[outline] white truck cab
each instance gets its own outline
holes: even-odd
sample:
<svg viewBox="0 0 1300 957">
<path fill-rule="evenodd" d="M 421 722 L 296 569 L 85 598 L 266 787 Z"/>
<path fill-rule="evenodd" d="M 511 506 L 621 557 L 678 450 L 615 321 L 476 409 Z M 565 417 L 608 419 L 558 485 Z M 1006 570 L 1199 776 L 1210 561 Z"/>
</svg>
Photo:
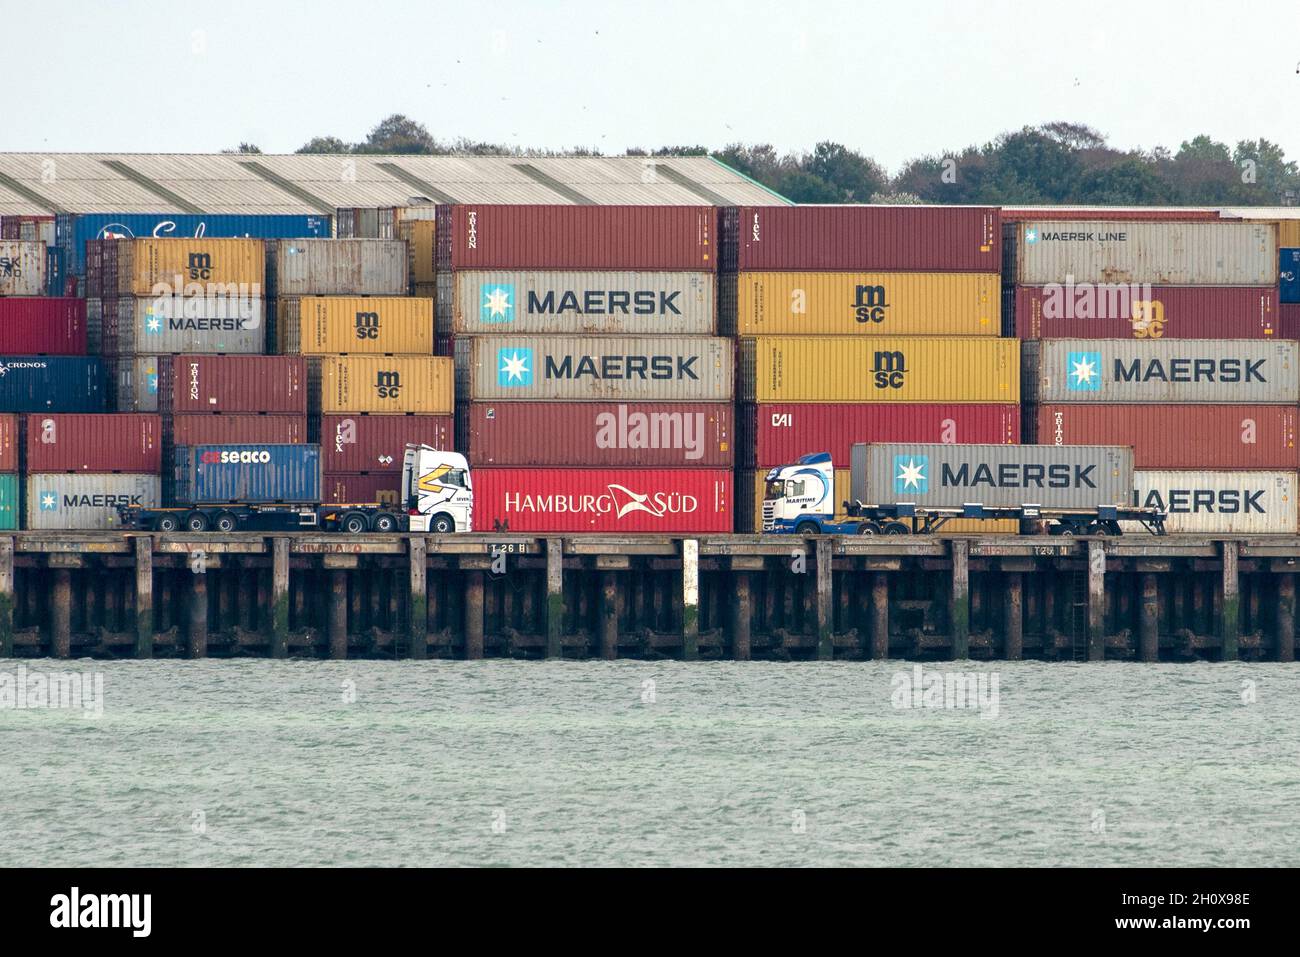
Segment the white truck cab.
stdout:
<svg viewBox="0 0 1300 957">
<path fill-rule="evenodd" d="M 403 500 L 407 503 L 410 532 L 430 532 L 442 534 L 472 531 L 473 497 L 471 473 L 465 455 L 438 450 L 426 445 L 408 445 L 404 453 L 402 487 Z"/>
<path fill-rule="evenodd" d="M 833 523 L 836 510 L 833 462 L 828 453 L 816 453 L 803 456 L 794 463 L 771 469 L 766 475 L 762 511 L 762 531 L 808 534 L 824 531 Z"/>
</svg>

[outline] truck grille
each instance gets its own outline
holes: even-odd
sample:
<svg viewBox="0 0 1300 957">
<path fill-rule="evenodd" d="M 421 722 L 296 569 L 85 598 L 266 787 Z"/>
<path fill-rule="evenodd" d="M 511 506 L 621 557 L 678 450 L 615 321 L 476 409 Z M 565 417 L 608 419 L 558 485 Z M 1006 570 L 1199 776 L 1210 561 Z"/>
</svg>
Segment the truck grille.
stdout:
<svg viewBox="0 0 1300 957">
<path fill-rule="evenodd" d="M 771 531 L 774 527 L 775 502 L 764 502 L 762 509 L 762 531 Z"/>
</svg>

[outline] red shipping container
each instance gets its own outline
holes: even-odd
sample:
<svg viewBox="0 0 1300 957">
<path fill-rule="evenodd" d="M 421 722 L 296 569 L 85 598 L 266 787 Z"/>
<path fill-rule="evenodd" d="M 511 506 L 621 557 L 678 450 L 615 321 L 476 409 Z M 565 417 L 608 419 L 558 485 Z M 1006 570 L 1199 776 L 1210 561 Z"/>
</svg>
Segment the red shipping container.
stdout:
<svg viewBox="0 0 1300 957">
<path fill-rule="evenodd" d="M 86 303 L 84 299 L 61 297 L 0 297 L 0 354 L 21 355 L 87 355 Z"/>
<path fill-rule="evenodd" d="M 19 453 L 20 441 L 18 416 L 14 414 L 0 414 L 0 473 L 11 473 L 19 471 Z"/>
<path fill-rule="evenodd" d="M 220 412 L 245 412 L 305 414 L 307 410 L 307 360 L 299 356 L 176 355 L 169 362 L 162 360 L 159 367 L 159 402 L 161 411 L 179 413 Z"/>
<path fill-rule="evenodd" d="M 718 265 L 718 210 L 713 207 L 690 206 L 514 205 L 459 205 L 437 207 L 437 270 L 487 269 L 656 270 L 715 271 Z"/>
<path fill-rule="evenodd" d="M 1052 338 L 1282 338 L 1277 299 L 1278 287 L 1142 286 L 1117 285 L 1100 287 L 1083 284 L 1057 287 L 1016 286 L 1016 335 L 1023 339 Z M 1134 321 L 1134 312 L 1143 318 Z"/>
<path fill-rule="evenodd" d="M 740 468 L 763 469 L 792 463 L 807 453 L 829 452 L 836 468 L 849 469 L 851 445 L 860 442 L 904 442 L 982 444 L 1020 444 L 1020 407 L 1016 404 L 865 404 L 767 403 L 740 406 L 739 437 Z"/>
<path fill-rule="evenodd" d="M 33 473 L 42 472 L 140 473 L 159 474 L 161 469 L 162 428 L 160 415 L 134 413 L 96 413 L 92 414 L 31 414 L 26 417 L 25 428 L 26 471 Z"/>
<path fill-rule="evenodd" d="M 400 473 L 406 444 L 425 444 L 444 451 L 454 451 L 454 417 L 450 415 L 322 415 L 320 436 L 323 472 L 361 472 L 373 470 L 387 471 L 396 468 Z"/>
<path fill-rule="evenodd" d="M 518 469 L 490 468 L 472 470 L 474 501 L 474 530 L 490 532 L 502 525 L 509 532 L 692 533 L 729 533 L 733 527 L 732 471 L 726 470 L 680 469 Z"/>
<path fill-rule="evenodd" d="M 1284 303 L 1279 305 L 1279 337 L 1285 339 L 1300 339 L 1300 303 Z"/>
<path fill-rule="evenodd" d="M 324 503 L 353 504 L 376 503 L 400 508 L 402 471 L 351 473 L 324 472 L 322 495 Z"/>
<path fill-rule="evenodd" d="M 169 417 L 165 426 L 169 445 L 276 444 L 299 444 L 308 442 L 308 424 L 306 415 L 269 414 L 263 415 L 234 413 L 230 414 L 183 414 Z"/>
<path fill-rule="evenodd" d="M 1002 207 L 1001 212 L 1002 222 L 1019 222 L 1033 220 L 1058 221 L 1179 221 L 1190 222 L 1228 220 L 1236 220 L 1238 217 L 1221 217 L 1215 208 L 1107 207 L 1065 207 L 1044 206 L 1040 207 Z"/>
<path fill-rule="evenodd" d="M 788 206 L 784 207 L 732 207 L 723 211 L 724 270 L 777 270 L 972 271 L 997 274 L 1001 272 L 1001 235 L 998 209 L 991 207 L 889 206 Z"/>
<path fill-rule="evenodd" d="M 1037 414 L 1037 445 L 1117 445 L 1134 447 L 1137 469 L 1296 469 L 1300 464 L 1297 448 L 1297 406 L 1291 405 L 1113 405 L 1077 403 L 1040 405 Z"/>
<path fill-rule="evenodd" d="M 472 466 L 668 467 L 715 468 L 733 466 L 736 439 L 731 403 L 590 403 L 478 402 L 467 405 L 467 453 Z"/>
</svg>

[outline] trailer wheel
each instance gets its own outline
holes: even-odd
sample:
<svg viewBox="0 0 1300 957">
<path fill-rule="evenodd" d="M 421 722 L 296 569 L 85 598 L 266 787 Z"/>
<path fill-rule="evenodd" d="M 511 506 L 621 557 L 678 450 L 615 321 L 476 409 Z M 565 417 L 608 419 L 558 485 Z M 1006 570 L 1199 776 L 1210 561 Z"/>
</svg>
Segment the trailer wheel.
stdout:
<svg viewBox="0 0 1300 957">
<path fill-rule="evenodd" d="M 387 513 L 381 513 L 376 515 L 373 522 L 375 531 L 385 533 L 391 533 L 398 530 L 398 521 L 396 517 Z"/>
<path fill-rule="evenodd" d="M 430 529 L 433 533 L 440 534 L 452 534 L 455 530 L 455 523 L 453 518 L 444 513 L 434 516 L 431 520 L 430 525 Z"/>
<path fill-rule="evenodd" d="M 368 524 L 366 518 L 363 514 L 354 512 L 345 515 L 340 524 L 343 530 L 350 534 L 359 534 L 368 531 Z"/>
<path fill-rule="evenodd" d="M 910 528 L 904 523 L 896 521 L 889 521 L 883 527 L 883 533 L 886 535 L 906 535 L 910 534 Z"/>
<path fill-rule="evenodd" d="M 175 515 L 169 514 L 158 517 L 155 521 L 154 526 L 157 531 L 164 532 L 175 532 L 179 530 L 180 526 L 180 521 Z"/>
<path fill-rule="evenodd" d="M 206 516 L 200 512 L 192 512 L 187 517 L 185 523 L 187 531 L 195 533 L 205 532 L 208 528 L 208 521 Z"/>
<path fill-rule="evenodd" d="M 235 515 L 228 512 L 224 512 L 217 515 L 213 523 L 215 530 L 224 533 L 228 533 L 236 531 L 238 527 L 238 521 Z"/>
<path fill-rule="evenodd" d="M 865 521 L 860 524 L 858 530 L 858 535 L 878 535 L 882 533 L 880 525 L 873 521 Z"/>
</svg>

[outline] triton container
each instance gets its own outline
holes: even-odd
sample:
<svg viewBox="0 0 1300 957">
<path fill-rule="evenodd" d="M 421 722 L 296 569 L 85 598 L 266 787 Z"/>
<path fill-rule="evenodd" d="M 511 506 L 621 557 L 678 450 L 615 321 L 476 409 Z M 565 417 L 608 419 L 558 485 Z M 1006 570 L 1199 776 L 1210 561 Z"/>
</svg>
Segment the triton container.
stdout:
<svg viewBox="0 0 1300 957">
<path fill-rule="evenodd" d="M 156 475 L 133 473 L 100 474 L 94 473 L 32 473 L 26 476 L 26 529 L 108 530 L 121 527 L 118 506 L 156 507 L 161 501 L 160 478 Z"/>
<path fill-rule="evenodd" d="M 1297 471 L 1221 471 L 1198 469 L 1187 471 L 1139 470 L 1135 473 L 1134 505 L 1161 508 L 1167 512 L 1166 527 L 1171 534 L 1275 534 L 1293 536 L 1297 534 Z"/>
<path fill-rule="evenodd" d="M 327 413 L 406 413 L 453 414 L 454 367 L 451 358 L 428 356 L 379 357 L 371 356 L 347 356 L 312 359 L 309 364 L 309 375 L 319 365 L 320 412 Z"/>
<path fill-rule="evenodd" d="M 87 351 L 87 305 L 85 300 L 60 297 L 19 297 L 15 298 L 0 298 L 0 354 L 16 354 L 85 355 Z"/>
<path fill-rule="evenodd" d="M 1112 284 L 1069 284 L 1052 287 L 1022 286 L 1015 288 L 1015 333 L 1022 339 L 1055 338 L 1132 338 L 1141 339 L 1232 338 L 1283 338 L 1278 327 L 1277 290 L 1271 287 L 1231 286 L 1146 286 L 1139 284 L 1116 283 Z"/>
<path fill-rule="evenodd" d="M 341 296 L 315 296 L 281 299 L 277 304 L 276 330 L 280 351 L 289 354 L 317 355 L 332 354 L 434 354 L 434 313 L 432 300 L 393 296 L 347 297 Z"/>
<path fill-rule="evenodd" d="M 399 240 L 363 239 L 280 240 L 267 243 L 266 272 L 272 295 L 283 297 L 320 295 L 405 295 L 407 291 L 407 253 L 405 244 Z"/>
<path fill-rule="evenodd" d="M 163 411 L 178 413 L 216 412 L 285 413 L 305 414 L 307 410 L 307 369 L 305 359 L 293 356 L 224 356 L 187 354 L 164 358 L 160 365 L 160 404 Z"/>
<path fill-rule="evenodd" d="M 320 447 L 315 445 L 236 444 L 226 445 L 177 446 L 174 452 L 175 483 L 174 498 L 176 504 L 187 505 L 230 503 L 252 504 L 263 503 L 319 503 L 321 488 Z"/>
<path fill-rule="evenodd" d="M 327 473 L 338 473 L 401 470 L 406 446 L 410 444 L 425 445 L 444 451 L 454 451 L 453 415 L 326 415 L 321 418 L 319 435 L 323 470 Z"/>
<path fill-rule="evenodd" d="M 159 416 L 146 414 L 51 414 L 27 416 L 25 422 L 26 472 L 92 472 L 99 473 L 138 472 L 158 474 L 161 468 L 162 426 Z"/>
<path fill-rule="evenodd" d="M 105 405 L 106 376 L 103 361 L 97 357 L 0 356 L 0 412 L 101 412 Z"/>
</svg>

